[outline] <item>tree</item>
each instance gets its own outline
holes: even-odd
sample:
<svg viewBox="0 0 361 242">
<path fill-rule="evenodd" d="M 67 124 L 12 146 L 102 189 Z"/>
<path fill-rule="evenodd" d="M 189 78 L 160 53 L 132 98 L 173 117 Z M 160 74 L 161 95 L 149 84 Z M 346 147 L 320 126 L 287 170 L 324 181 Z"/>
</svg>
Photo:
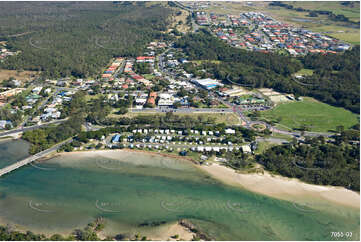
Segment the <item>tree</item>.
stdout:
<svg viewBox="0 0 361 242">
<path fill-rule="evenodd" d="M 344 126 L 342 125 L 340 125 L 336 127 L 337 134 L 338 133 L 342 133 L 344 130 Z"/>
<path fill-rule="evenodd" d="M 308 16 L 311 17 L 318 17 L 318 16 L 317 12 L 313 11 L 309 12 Z"/>
<path fill-rule="evenodd" d="M 177 109 L 181 107 L 181 103 L 177 101 L 178 102 L 174 102 L 173 105 L 174 108 Z"/>
</svg>

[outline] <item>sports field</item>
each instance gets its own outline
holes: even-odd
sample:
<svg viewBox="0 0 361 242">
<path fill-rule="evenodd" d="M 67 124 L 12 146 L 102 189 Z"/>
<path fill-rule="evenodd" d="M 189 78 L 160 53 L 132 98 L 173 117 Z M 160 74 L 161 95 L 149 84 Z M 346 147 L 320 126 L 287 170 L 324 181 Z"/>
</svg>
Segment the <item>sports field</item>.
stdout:
<svg viewBox="0 0 361 242">
<path fill-rule="evenodd" d="M 311 98 L 305 97 L 303 101 L 299 101 L 281 104 L 269 111 L 262 112 L 261 115 L 265 120 L 278 122 L 280 128 L 284 127 L 286 130 L 286 127 L 293 129 L 298 129 L 304 126 L 308 127 L 312 131 L 324 132 L 331 131 L 335 131 L 337 126 L 342 125 L 346 129 L 358 123 L 359 116 L 345 109 L 336 107 L 323 103 Z"/>
</svg>

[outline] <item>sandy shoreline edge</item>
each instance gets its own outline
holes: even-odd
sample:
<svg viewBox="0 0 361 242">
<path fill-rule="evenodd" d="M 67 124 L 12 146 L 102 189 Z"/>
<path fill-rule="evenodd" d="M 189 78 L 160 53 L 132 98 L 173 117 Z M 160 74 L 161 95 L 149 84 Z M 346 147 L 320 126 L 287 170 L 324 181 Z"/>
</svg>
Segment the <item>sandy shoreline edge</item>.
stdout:
<svg viewBox="0 0 361 242">
<path fill-rule="evenodd" d="M 167 154 L 149 151 L 128 149 L 123 149 L 121 150 L 107 150 L 85 151 L 78 151 L 66 153 L 58 153 L 55 155 L 90 154 L 96 154 L 100 155 L 106 153 L 110 153 L 119 154 L 123 152 L 143 153 L 149 155 L 156 155 L 193 162 L 196 167 L 212 176 L 214 178 L 228 185 L 239 186 L 249 191 L 276 198 L 291 201 L 299 198 L 310 197 L 321 199 L 341 205 L 358 209 L 360 208 L 360 194 L 342 187 L 309 184 L 301 181 L 295 178 L 289 178 L 278 175 L 272 175 L 266 171 L 264 174 L 254 174 L 256 173 L 244 174 L 238 173 L 232 169 L 218 164 L 214 164 L 209 166 L 203 166 L 195 165 L 197 162 L 188 157 L 184 157 L 172 154 Z"/>
<path fill-rule="evenodd" d="M 239 185 L 249 191 L 261 194 L 280 199 L 292 201 L 302 198 L 309 197 L 317 198 L 323 200 L 358 209 L 360 208 L 360 194 L 342 187 L 316 185 L 305 183 L 297 179 L 284 177 L 277 175 L 272 175 L 266 171 L 264 174 L 254 174 L 256 173 L 246 174 L 236 173 L 233 169 L 216 164 L 209 166 L 201 166 L 200 168 L 208 173 L 213 177 L 231 185 Z"/>
</svg>

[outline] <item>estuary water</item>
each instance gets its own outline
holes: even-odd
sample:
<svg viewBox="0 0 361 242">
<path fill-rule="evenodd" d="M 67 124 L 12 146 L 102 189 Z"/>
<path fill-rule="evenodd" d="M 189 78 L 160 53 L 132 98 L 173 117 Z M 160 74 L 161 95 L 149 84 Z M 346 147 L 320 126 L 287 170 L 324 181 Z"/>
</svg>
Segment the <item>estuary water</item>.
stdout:
<svg viewBox="0 0 361 242">
<path fill-rule="evenodd" d="M 117 151 L 115 152 L 81 152 L 62 155 L 31 166 L 27 166 L 0 178 L 0 222 L 13 224 L 21 228 L 49 234 L 56 233 L 69 233 L 76 228 L 81 228 L 98 217 L 104 218 L 106 222 L 105 234 L 133 234 L 137 233 L 151 237 L 160 232 L 160 224 L 166 224 L 186 218 L 211 237 L 218 240 L 333 240 L 330 232 L 352 232 L 352 237 L 343 239 L 359 240 L 359 210 L 338 205 L 323 201 L 315 201 L 306 204 L 302 201 L 294 202 L 276 199 L 250 192 L 240 188 L 226 185 L 212 178 L 189 162 L 182 160 L 137 152 Z"/>
<path fill-rule="evenodd" d="M 19 139 L 14 139 L 16 140 L 0 140 L 0 169 L 12 164 L 17 161 L 25 158 L 29 156 L 28 149 L 29 151 L 29 143 L 23 140 Z"/>
</svg>

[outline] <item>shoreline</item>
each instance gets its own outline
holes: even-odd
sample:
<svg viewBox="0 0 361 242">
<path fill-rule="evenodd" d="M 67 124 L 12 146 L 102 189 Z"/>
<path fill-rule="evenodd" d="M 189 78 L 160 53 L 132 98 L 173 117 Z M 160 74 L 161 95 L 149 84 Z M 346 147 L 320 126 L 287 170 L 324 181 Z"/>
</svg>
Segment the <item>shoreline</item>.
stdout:
<svg viewBox="0 0 361 242">
<path fill-rule="evenodd" d="M 360 209 L 360 194 L 354 191 L 349 190 L 343 187 L 338 187 L 334 186 L 309 184 L 294 178 L 290 178 L 277 175 L 273 175 L 266 171 L 262 174 L 254 173 L 245 174 L 239 173 L 232 169 L 218 164 L 214 164 L 209 166 L 200 166 L 200 169 L 206 172 L 215 178 L 227 184 L 241 187 L 249 191 L 279 199 L 293 201 L 299 199 L 303 199 L 306 197 L 316 198 L 341 205 L 358 209 Z"/>
<path fill-rule="evenodd" d="M 155 155 L 160 156 L 177 159 L 189 161 L 193 163 L 194 164 L 198 164 L 198 162 L 191 158 L 186 156 L 181 156 L 177 155 L 151 151 L 144 150 L 140 150 L 125 148 L 121 149 L 112 149 L 96 150 L 82 151 L 62 152 L 49 155 L 54 157 L 45 157 L 43 158 L 49 159 L 53 158 L 57 156 L 64 155 L 78 154 L 87 153 L 100 153 L 98 154 L 105 153 L 111 153 L 115 152 L 116 153 L 124 151 L 127 152 L 137 153 L 141 153 L 151 155 Z"/>
<path fill-rule="evenodd" d="M 76 154 L 95 153 L 99 154 L 104 153 L 113 153 L 128 152 L 139 153 L 162 156 L 190 162 L 201 171 L 205 172 L 217 180 L 229 185 L 236 186 L 249 191 L 275 198 L 294 202 L 294 201 L 299 199 L 301 200 L 307 197 L 315 198 L 326 201 L 353 208 L 360 209 L 360 193 L 341 187 L 326 185 L 318 185 L 306 183 L 298 179 L 285 177 L 278 175 L 273 175 L 266 171 L 262 174 L 254 173 L 250 173 L 242 174 L 233 169 L 214 163 L 208 166 L 204 166 L 198 165 L 198 162 L 191 158 L 172 154 L 157 152 L 124 148 L 125 149 L 105 150 L 80 151 L 56 153 L 53 157 L 47 157 L 47 159 L 53 158 L 55 156 Z"/>
<path fill-rule="evenodd" d="M 180 239 L 184 241 L 191 241 L 193 237 L 198 234 L 190 230 L 194 227 L 191 223 L 186 224 L 182 220 L 176 221 L 170 222 L 164 225 L 157 227 L 160 231 L 154 234 L 150 234 L 146 232 L 141 235 L 146 235 L 147 238 L 153 241 L 176 241 Z M 34 228 L 29 229 L 28 227 L 14 223 L 10 223 L 0 217 L 0 226 L 6 227 L 8 224 L 13 229 L 11 230 L 22 233 L 26 233 L 29 230 L 35 234 L 44 235 L 49 238 L 54 235 L 61 235 L 65 239 L 74 236 L 74 232 L 77 229 L 85 229 L 82 227 L 75 227 L 72 229 L 67 229 L 59 231 L 47 231 L 42 229 Z M 98 237 L 102 240 L 106 239 L 110 232 L 106 232 L 107 228 L 108 227 L 104 227 L 106 228 L 96 233 Z M 173 235 L 178 235 L 178 238 L 174 238 Z M 132 238 L 136 234 L 131 234 Z M 116 236 L 115 232 L 114 235 L 109 236 Z M 187 225 L 191 224 L 191 226 Z"/>
</svg>

